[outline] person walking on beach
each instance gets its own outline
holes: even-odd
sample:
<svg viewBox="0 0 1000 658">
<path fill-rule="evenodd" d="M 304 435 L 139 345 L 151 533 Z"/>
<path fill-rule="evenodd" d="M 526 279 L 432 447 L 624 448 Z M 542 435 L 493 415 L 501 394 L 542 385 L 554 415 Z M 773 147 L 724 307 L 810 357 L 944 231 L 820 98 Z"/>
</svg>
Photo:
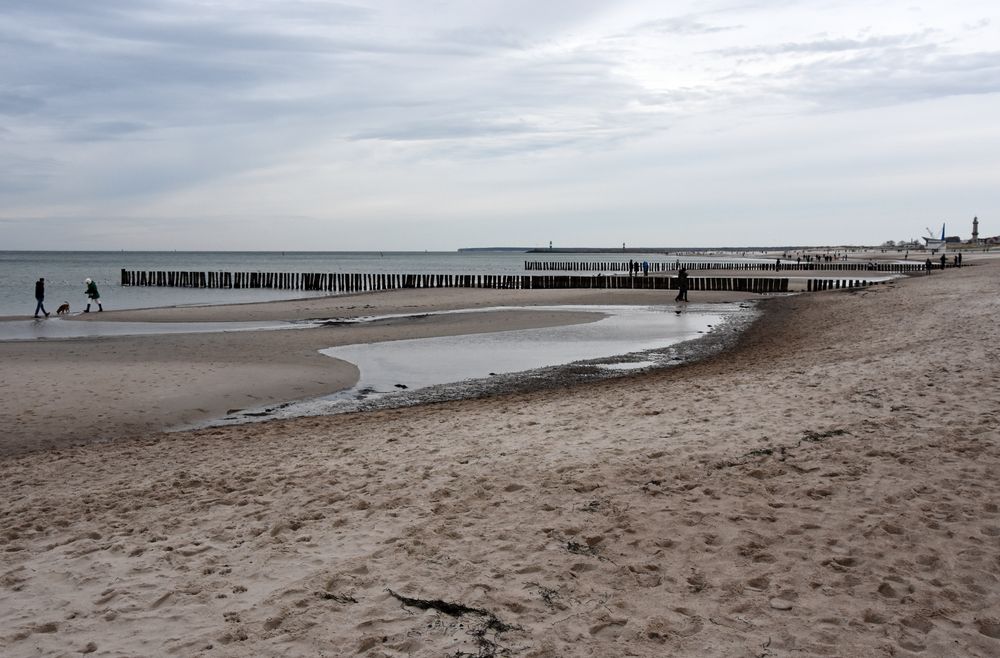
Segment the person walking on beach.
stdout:
<svg viewBox="0 0 1000 658">
<path fill-rule="evenodd" d="M 98 311 L 104 311 L 100 301 L 100 295 L 95 282 L 93 282 L 91 278 L 85 279 L 86 289 L 86 293 L 88 300 L 84 313 L 90 312 L 91 303 L 96 303 L 98 306 Z"/>
<path fill-rule="evenodd" d="M 644 276 L 648 276 L 649 272 L 649 262 L 644 260 L 642 263 L 642 268 L 643 274 Z"/>
<path fill-rule="evenodd" d="M 44 309 L 44 298 L 45 294 L 44 287 L 45 287 L 44 278 L 39 278 L 35 285 L 35 297 L 37 302 L 34 317 L 39 319 L 39 310 L 43 313 L 46 318 L 51 314 Z"/>
<path fill-rule="evenodd" d="M 927 258 L 925 264 L 925 269 L 927 274 L 929 274 L 931 270 L 932 266 L 931 258 Z"/>
<path fill-rule="evenodd" d="M 682 267 L 678 273 L 678 293 L 674 300 L 688 302 L 687 292 L 688 294 L 688 274 L 686 268 Z"/>
<path fill-rule="evenodd" d="M 940 258 L 941 268 L 943 270 L 944 270 L 946 266 L 946 257 L 944 253 L 943 252 Z"/>
</svg>

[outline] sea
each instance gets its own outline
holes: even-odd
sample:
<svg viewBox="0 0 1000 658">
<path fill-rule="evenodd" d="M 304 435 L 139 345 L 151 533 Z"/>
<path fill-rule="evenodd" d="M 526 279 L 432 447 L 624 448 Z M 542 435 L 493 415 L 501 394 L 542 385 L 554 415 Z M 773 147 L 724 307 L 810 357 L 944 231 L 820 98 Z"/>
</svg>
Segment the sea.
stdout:
<svg viewBox="0 0 1000 658">
<path fill-rule="evenodd" d="M 62 302 L 69 302 L 73 314 L 84 309 L 87 303 L 84 280 L 90 278 L 97 283 L 105 310 L 254 302 L 329 295 L 329 293 L 290 290 L 130 287 L 121 285 L 121 270 L 241 272 L 436 274 L 472 274 L 517 275 L 525 273 L 525 261 L 554 261 L 627 262 L 631 260 L 668 263 L 676 260 L 678 254 L 665 252 L 549 253 L 531 253 L 503 250 L 477 250 L 441 252 L 299 252 L 29 251 L 0 251 L 0 318 L 25 317 L 35 312 L 34 283 L 43 276 L 46 284 L 46 309 L 52 313 Z M 730 260 L 764 260 L 752 258 L 735 258 L 730 254 L 713 256 Z M 698 254 L 698 260 L 712 260 L 712 255 Z"/>
</svg>

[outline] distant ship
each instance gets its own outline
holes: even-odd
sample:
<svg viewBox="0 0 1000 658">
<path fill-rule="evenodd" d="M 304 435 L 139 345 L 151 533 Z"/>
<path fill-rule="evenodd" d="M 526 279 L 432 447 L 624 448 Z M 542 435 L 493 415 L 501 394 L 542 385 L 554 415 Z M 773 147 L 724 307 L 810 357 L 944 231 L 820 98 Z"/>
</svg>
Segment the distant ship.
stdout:
<svg viewBox="0 0 1000 658">
<path fill-rule="evenodd" d="M 926 242 L 926 249 L 935 254 L 938 250 L 943 251 L 946 249 L 945 231 L 945 224 L 942 224 L 941 235 L 940 239 L 934 237 L 934 236 L 928 227 L 927 231 L 929 237 L 922 237 Z"/>
</svg>

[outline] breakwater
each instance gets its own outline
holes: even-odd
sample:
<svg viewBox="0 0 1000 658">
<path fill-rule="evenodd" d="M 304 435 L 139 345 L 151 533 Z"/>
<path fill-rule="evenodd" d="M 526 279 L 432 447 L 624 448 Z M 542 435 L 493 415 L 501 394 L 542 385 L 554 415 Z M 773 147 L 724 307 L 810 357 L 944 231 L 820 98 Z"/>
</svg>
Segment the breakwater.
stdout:
<svg viewBox="0 0 1000 658">
<path fill-rule="evenodd" d="M 319 273 L 150 271 L 121 269 L 121 286 L 128 286 L 254 289 L 282 289 L 344 293 L 417 288 L 557 289 L 632 289 L 677 290 L 678 277 L 668 276 L 587 275 L 495 275 L 473 274 L 467 275 L 435 274 Z M 788 292 L 789 279 L 773 277 L 688 277 L 689 290 L 740 291 L 758 293 Z"/>
<path fill-rule="evenodd" d="M 132 271 L 121 269 L 121 286 L 251 289 L 277 289 L 345 293 L 421 288 L 553 289 L 617 289 L 678 290 L 677 276 L 577 275 L 505 275 L 371 274 L 239 272 Z M 688 277 L 688 288 L 692 291 L 729 291 L 759 293 L 785 293 L 790 291 L 788 278 L 770 277 Z M 806 280 L 805 291 L 816 291 L 866 287 L 875 283 L 862 279 L 815 278 Z"/>
<path fill-rule="evenodd" d="M 876 283 L 880 283 L 880 281 L 870 282 L 866 280 L 834 279 L 823 278 L 821 279 L 808 279 L 806 283 L 806 291 L 809 292 L 829 290 L 867 287 Z"/>
<path fill-rule="evenodd" d="M 708 261 L 704 262 L 679 261 L 648 262 L 649 271 L 653 273 L 673 272 L 683 267 L 690 271 L 728 270 L 733 271 L 854 271 L 904 273 L 923 271 L 926 266 L 922 263 L 869 263 L 836 261 L 830 262 L 762 262 L 751 263 L 747 262 Z M 606 262 L 558 261 L 524 261 L 524 271 L 568 271 L 591 272 L 627 272 L 629 263 L 613 261 Z"/>
</svg>

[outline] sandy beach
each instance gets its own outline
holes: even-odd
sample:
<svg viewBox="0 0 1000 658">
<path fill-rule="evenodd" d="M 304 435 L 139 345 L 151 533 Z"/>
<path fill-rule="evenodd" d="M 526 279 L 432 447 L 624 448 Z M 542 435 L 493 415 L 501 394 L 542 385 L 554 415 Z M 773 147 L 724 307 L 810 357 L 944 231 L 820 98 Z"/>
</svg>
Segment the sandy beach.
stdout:
<svg viewBox="0 0 1000 658">
<path fill-rule="evenodd" d="M 659 372 L 559 389 L 398 409 L 172 433 L 160 429 L 254 404 L 313 396 L 352 385 L 357 369 L 315 352 L 339 344 L 591 321 L 594 313 L 535 311 L 454 314 L 356 327 L 0 344 L 3 399 L 0 516 L 0 654 L 7 656 L 620 656 L 1000 655 L 1000 434 L 999 262 L 985 260 L 973 266 L 894 281 L 859 291 L 836 291 L 765 299 L 760 319 L 724 354 Z M 639 291 L 442 291 L 426 290 L 252 305 L 103 313 L 102 319 L 183 321 L 339 318 L 518 305 L 663 303 L 662 293 Z M 737 293 L 703 293 L 704 301 L 742 300 Z"/>
<path fill-rule="evenodd" d="M 257 304 L 113 311 L 74 316 L 70 321 L 175 322 L 254 322 L 329 319 L 339 320 L 400 315 L 418 316 L 354 325 L 337 325 L 304 330 L 209 333 L 116 337 L 90 339 L 0 342 L 0 395 L 5 401 L 0 423 L 11 429 L 0 439 L 0 455 L 85 442 L 103 441 L 192 424 L 225 415 L 230 411 L 320 396 L 352 387 L 358 379 L 356 366 L 321 355 L 319 349 L 348 344 L 555 326 L 596 320 L 603 316 L 593 312 L 504 310 L 427 316 L 435 311 L 552 305 L 663 304 L 670 295 L 655 291 L 518 291 L 469 289 L 399 291 Z M 756 298 L 747 293 L 699 293 L 698 299 L 715 303 Z"/>
</svg>

